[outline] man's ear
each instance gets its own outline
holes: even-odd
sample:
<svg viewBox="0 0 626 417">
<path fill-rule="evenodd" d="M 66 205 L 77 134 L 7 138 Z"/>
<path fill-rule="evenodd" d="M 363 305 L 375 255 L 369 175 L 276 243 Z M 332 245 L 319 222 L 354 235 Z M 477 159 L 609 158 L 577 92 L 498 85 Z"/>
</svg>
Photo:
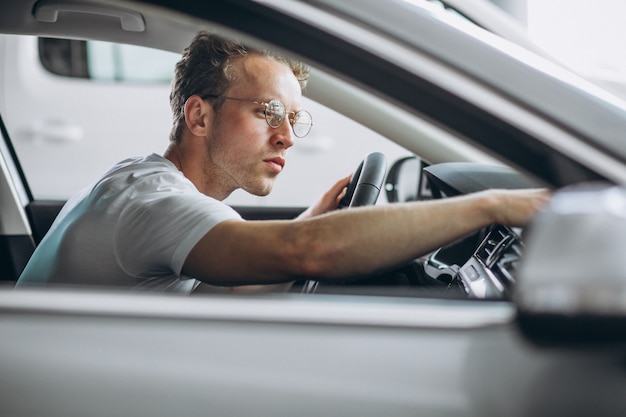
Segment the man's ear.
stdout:
<svg viewBox="0 0 626 417">
<path fill-rule="evenodd" d="M 213 108 L 203 99 L 196 95 L 193 95 L 187 99 L 184 108 L 185 120 L 188 130 L 195 136 L 206 136 L 210 120 L 213 115 Z"/>
</svg>

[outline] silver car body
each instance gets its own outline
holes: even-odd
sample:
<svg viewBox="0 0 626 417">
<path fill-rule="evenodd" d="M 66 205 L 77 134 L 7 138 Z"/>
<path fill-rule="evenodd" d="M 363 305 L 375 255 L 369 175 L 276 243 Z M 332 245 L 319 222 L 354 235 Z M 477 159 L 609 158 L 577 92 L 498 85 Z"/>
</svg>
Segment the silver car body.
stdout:
<svg viewBox="0 0 626 417">
<path fill-rule="evenodd" d="M 251 415 L 460 416 L 623 415 L 626 410 L 624 348 L 619 331 L 605 341 L 536 338 L 522 317 L 528 305 L 508 301 L 462 300 L 437 297 L 275 294 L 251 297 L 183 297 L 69 288 L 15 291 L 9 286 L 0 292 L 0 413 L 7 416 L 136 415 Z M 462 161 L 509 165 L 553 189 L 593 180 L 621 187 L 626 181 L 626 149 L 621 135 L 626 129 L 626 109 L 620 100 L 522 47 L 414 1 L 218 1 L 204 4 L 192 1 L 110 2 L 104 4 L 87 1 L 55 2 L 44 0 L 3 5 L 0 27 L 4 32 L 83 37 L 127 42 L 179 51 L 199 29 L 212 28 L 260 45 L 271 45 L 305 59 L 315 68 L 307 95 L 349 116 L 432 163 Z M 24 210 L 30 199 L 7 146 L 3 143 L 0 176 L 0 234 L 29 236 L 33 232 Z M 122 29 L 120 16 L 145 22 L 143 32 Z M 555 321 L 554 334 L 564 322 L 576 328 L 576 313 Z M 59 12 L 59 5 L 80 9 L 81 13 Z"/>
</svg>

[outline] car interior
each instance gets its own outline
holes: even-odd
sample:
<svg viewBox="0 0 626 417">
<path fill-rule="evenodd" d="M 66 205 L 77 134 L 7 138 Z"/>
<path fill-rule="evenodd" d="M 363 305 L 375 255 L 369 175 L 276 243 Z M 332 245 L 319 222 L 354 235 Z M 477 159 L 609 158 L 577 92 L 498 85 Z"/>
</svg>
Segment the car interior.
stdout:
<svg viewBox="0 0 626 417">
<path fill-rule="evenodd" d="M 379 165 L 376 172 L 376 197 L 382 189 L 390 202 L 449 197 L 489 188 L 519 188 L 563 185 L 570 177 L 598 179 L 600 175 L 556 152 L 546 158 L 542 145 L 520 127 L 504 124 L 485 111 L 415 76 L 407 86 L 406 71 L 372 56 L 364 50 L 336 41 L 332 49 L 304 30 L 294 32 L 293 40 L 279 38 L 252 22 L 251 5 L 216 8 L 209 20 L 222 23 L 210 28 L 228 36 L 237 36 L 254 45 L 277 45 L 292 54 L 304 45 L 311 53 L 305 58 L 313 67 L 306 95 L 374 130 L 417 155 Z M 198 30 L 207 30 L 206 23 L 189 17 L 161 13 L 158 8 L 143 7 L 138 11 L 87 2 L 60 6 L 57 2 L 46 0 L 31 0 L 3 6 L 6 10 L 0 17 L 0 30 L 5 33 L 32 34 L 54 38 L 87 38 L 141 45 L 180 52 Z M 360 287 L 392 282 L 394 287 L 419 287 L 425 278 L 452 292 L 479 298 L 508 298 L 512 281 L 510 270 L 521 256 L 519 231 L 493 226 L 428 256 L 426 260 L 339 286 L 303 285 L 318 292 L 355 291 L 350 284 Z M 3 161 L 5 176 L 24 188 L 18 191 L 8 179 L 2 186 L 24 210 L 17 214 L 19 230 L 13 231 L 3 208 L 2 221 L 0 278 L 9 284 L 16 280 L 36 245 L 42 238 L 65 201 L 37 200 L 31 194 L 6 129 L 2 124 L 3 146 L 14 159 Z M 244 218 L 252 220 L 294 218 L 304 207 L 252 207 L 236 207 Z M 504 157 L 511 156 L 522 162 L 511 168 L 478 147 L 469 145 L 465 141 L 495 149 Z M 354 74 L 349 80 L 341 72 L 370 59 L 378 60 L 367 66 L 372 73 Z M 395 100 L 380 99 L 385 91 L 396 92 Z M 486 276 L 475 276 L 486 267 L 491 272 Z M 335 69 L 330 70 L 325 64 L 332 61 Z M 367 204 L 376 203 L 370 196 Z M 421 109 L 419 114 L 410 109 Z"/>
</svg>

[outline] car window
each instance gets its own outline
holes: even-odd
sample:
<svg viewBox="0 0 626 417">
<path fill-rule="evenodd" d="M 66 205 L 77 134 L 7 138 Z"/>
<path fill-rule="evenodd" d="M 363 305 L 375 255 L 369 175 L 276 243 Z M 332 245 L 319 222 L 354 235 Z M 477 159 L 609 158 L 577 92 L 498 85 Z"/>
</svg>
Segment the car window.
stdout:
<svg viewBox="0 0 626 417">
<path fill-rule="evenodd" d="M 622 98 L 626 98 L 626 56 L 623 52 L 623 38 L 624 30 L 623 17 L 626 12 L 626 3 L 618 0 L 582 1 L 553 0 L 548 2 L 537 0 L 528 0 L 526 21 L 529 37 L 553 56 L 573 70 Z M 554 21 L 558 21 L 558 30 L 554 30 Z"/>
<path fill-rule="evenodd" d="M 87 46 L 87 64 L 91 79 L 105 81 L 158 83 L 169 84 L 172 77 L 172 69 L 180 58 L 180 54 L 172 53 L 165 51 L 130 45 L 117 44 L 106 42 L 88 41 Z"/>
<path fill-rule="evenodd" d="M 169 84 L 172 77 L 172 70 L 175 64 L 180 58 L 180 54 L 138 46 L 98 41 L 89 41 L 49 38 L 38 38 L 39 59 L 44 68 L 53 74 L 67 77 L 91 79 L 97 81 L 112 81 L 120 83 L 142 83 Z"/>
<path fill-rule="evenodd" d="M 44 68 L 53 74 L 57 75 L 80 78 L 89 78 L 89 73 L 86 56 L 87 54 L 86 47 L 87 43 L 83 41 L 66 39 L 44 38 L 39 38 L 39 58 Z"/>
<path fill-rule="evenodd" d="M 103 42 L 16 36 L 7 36 L 3 38 L 6 44 L 4 62 L 0 75 L 5 85 L 5 116 L 7 127 L 35 199 L 65 199 L 93 181 L 115 163 L 128 157 L 163 152 L 167 146 L 171 122 L 169 103 L 170 82 L 179 54 L 135 46 Z M 305 97 L 302 107 L 313 114 L 314 128 L 310 135 L 299 141 L 289 151 L 286 166 L 269 197 L 257 197 L 238 190 L 226 201 L 234 205 L 307 206 L 337 180 L 353 171 L 368 152 L 381 151 L 391 161 L 411 153 L 363 126 Z M 380 202 L 386 199 L 381 193 Z"/>
</svg>

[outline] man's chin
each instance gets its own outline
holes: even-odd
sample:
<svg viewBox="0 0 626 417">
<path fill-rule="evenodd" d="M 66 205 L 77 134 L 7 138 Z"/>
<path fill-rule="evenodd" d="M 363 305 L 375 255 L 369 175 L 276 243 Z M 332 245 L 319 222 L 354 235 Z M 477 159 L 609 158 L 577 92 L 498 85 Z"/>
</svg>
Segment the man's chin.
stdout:
<svg viewBox="0 0 626 417">
<path fill-rule="evenodd" d="M 263 196 L 267 196 L 271 192 L 273 188 L 273 184 L 269 184 L 261 187 L 257 187 L 248 189 L 246 189 L 247 192 L 253 195 L 263 197 Z"/>
</svg>

